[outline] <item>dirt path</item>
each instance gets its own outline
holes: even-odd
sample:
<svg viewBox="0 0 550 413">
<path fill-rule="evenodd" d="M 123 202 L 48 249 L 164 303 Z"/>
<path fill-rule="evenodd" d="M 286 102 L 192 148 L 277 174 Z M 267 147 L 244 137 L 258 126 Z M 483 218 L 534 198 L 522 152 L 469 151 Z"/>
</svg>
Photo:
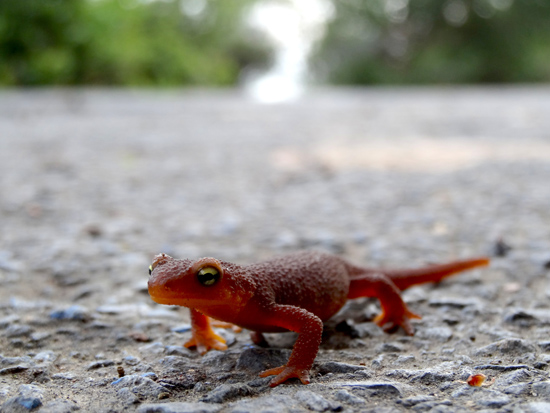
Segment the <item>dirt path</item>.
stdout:
<svg viewBox="0 0 550 413">
<path fill-rule="evenodd" d="M 317 91 L 296 103 L 261 107 L 234 92 L 62 91 L 2 91 L 0 95 L 0 411 L 25 411 L 256 412 L 337 411 L 470 411 L 490 409 L 542 412 L 550 409 L 550 89 L 382 89 Z M 286 357 L 294 339 L 289 334 L 269 335 L 271 350 L 253 347 L 247 333 L 223 332 L 232 344 L 226 353 L 210 352 L 205 358 L 180 346 L 189 337 L 187 310 L 154 305 L 146 293 L 147 272 L 152 256 L 161 251 L 179 258 L 209 256 L 244 264 L 290 251 L 315 248 L 330 251 L 360 264 L 403 267 L 499 252 L 490 268 L 460 275 L 435 286 L 415 287 L 404 294 L 412 310 L 423 315 L 414 337 L 384 334 L 369 321 L 377 311 L 377 301 L 358 300 L 329 325 L 308 387 L 294 383 L 270 389 L 256 372 Z M 462 382 L 477 372 L 496 380 L 490 387 L 473 388 Z"/>
</svg>

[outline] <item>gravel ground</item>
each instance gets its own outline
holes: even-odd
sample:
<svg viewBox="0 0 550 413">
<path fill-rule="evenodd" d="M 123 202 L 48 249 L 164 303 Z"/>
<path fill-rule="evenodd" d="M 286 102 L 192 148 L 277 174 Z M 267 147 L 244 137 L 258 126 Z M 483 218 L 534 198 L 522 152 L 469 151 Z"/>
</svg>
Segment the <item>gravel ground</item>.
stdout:
<svg viewBox="0 0 550 413">
<path fill-rule="evenodd" d="M 550 88 L 505 89 L 407 89 L 319 90 L 292 104 L 261 106 L 236 92 L 168 91 L 58 90 L 0 91 L 0 411 L 58 412 L 83 411 L 193 412 L 414 411 L 550 411 Z M 209 256 L 244 264 L 299 249 L 324 249 L 366 266 L 414 266 L 485 254 L 493 255 L 492 267 L 462 274 L 434 286 L 414 287 L 403 294 L 411 309 L 424 317 L 415 323 L 416 335 L 410 338 L 401 331 L 389 336 L 369 321 L 378 311 L 376 300 L 356 299 L 329 323 L 308 387 L 293 381 L 272 389 L 256 373 L 287 358 L 295 336 L 291 334 L 269 334 L 270 349 L 253 346 L 247 333 L 221 330 L 231 345 L 226 353 L 213 351 L 202 357 L 180 345 L 189 337 L 188 310 L 153 304 L 145 289 L 152 256 L 163 251 L 177 258 Z M 471 387 L 463 381 L 477 372 L 488 376 L 486 387 Z"/>
</svg>

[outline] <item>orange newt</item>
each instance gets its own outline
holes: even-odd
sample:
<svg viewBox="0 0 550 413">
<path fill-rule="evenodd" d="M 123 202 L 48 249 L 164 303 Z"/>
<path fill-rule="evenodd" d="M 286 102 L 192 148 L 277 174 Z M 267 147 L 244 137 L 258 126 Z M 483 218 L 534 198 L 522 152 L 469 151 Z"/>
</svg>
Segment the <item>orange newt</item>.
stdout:
<svg viewBox="0 0 550 413">
<path fill-rule="evenodd" d="M 195 347 L 202 355 L 211 349 L 222 350 L 227 349 L 224 339 L 213 331 L 208 317 L 237 325 L 253 331 L 252 338 L 257 344 L 263 340 L 262 332 L 294 331 L 299 334 L 287 364 L 260 373 L 261 377 L 276 375 L 269 384 L 272 388 L 291 378 L 298 378 L 304 384 L 309 383 L 309 373 L 319 349 L 324 322 L 337 313 L 348 299 L 363 297 L 375 297 L 380 301 L 382 312 L 373 320 L 387 331 L 401 327 L 411 336 L 414 332 L 409 320 L 420 317 L 408 309 L 399 292 L 413 285 L 430 282 L 436 282 L 454 273 L 489 264 L 489 259 L 484 257 L 415 269 L 401 269 L 393 270 L 364 268 L 350 264 L 338 256 L 319 252 L 298 252 L 259 263 L 242 266 L 212 258 L 203 258 L 196 261 L 175 259 L 165 254 L 156 255 L 149 269 L 150 275 L 148 286 L 150 296 L 156 303 L 185 306 L 191 309 L 192 338 L 185 343 L 185 347 Z"/>
</svg>

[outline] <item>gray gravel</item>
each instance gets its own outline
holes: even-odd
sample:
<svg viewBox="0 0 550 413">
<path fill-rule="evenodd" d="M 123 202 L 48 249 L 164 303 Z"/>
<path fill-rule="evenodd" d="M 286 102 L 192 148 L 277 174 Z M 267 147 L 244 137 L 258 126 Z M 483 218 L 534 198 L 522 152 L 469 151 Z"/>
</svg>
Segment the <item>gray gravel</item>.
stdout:
<svg viewBox="0 0 550 413">
<path fill-rule="evenodd" d="M 0 412 L 136 411 L 153 412 L 450 411 L 550 412 L 550 87 L 497 89 L 403 89 L 319 90 L 293 103 L 262 107 L 236 92 L 71 90 L 0 91 Z M 154 254 L 164 252 L 179 258 L 209 256 L 244 264 L 297 249 L 322 249 L 370 266 L 414 266 L 483 254 L 495 256 L 490 268 L 459 275 L 436 286 L 415 287 L 405 293 L 406 302 L 424 318 L 415 323 L 416 336 L 386 335 L 370 321 L 377 312 L 377 302 L 363 298 L 351 303 L 328 324 L 309 387 L 293 382 L 271 389 L 257 373 L 286 359 L 295 337 L 291 334 L 268 334 L 269 348 L 254 347 L 246 332 L 221 331 L 231 344 L 227 352 L 211 352 L 202 357 L 180 345 L 190 337 L 187 310 L 153 304 L 146 293 L 147 269 Z M 469 374 L 484 373 L 492 385 L 476 388 L 464 384 Z"/>
</svg>

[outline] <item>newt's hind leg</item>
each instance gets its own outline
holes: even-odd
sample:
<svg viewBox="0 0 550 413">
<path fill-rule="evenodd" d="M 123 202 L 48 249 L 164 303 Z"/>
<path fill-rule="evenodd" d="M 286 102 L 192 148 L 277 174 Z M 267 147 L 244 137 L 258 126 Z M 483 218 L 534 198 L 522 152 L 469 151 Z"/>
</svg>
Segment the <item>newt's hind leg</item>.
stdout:
<svg viewBox="0 0 550 413">
<path fill-rule="evenodd" d="M 387 332 L 392 332 L 401 326 L 408 335 L 414 335 L 414 329 L 410 323 L 409 319 L 420 319 L 420 316 L 410 311 L 400 295 L 400 291 L 391 280 L 391 279 L 382 273 L 367 273 L 364 277 L 351 280 L 348 299 L 363 297 L 376 297 L 380 302 L 382 312 L 373 321 Z"/>
</svg>

